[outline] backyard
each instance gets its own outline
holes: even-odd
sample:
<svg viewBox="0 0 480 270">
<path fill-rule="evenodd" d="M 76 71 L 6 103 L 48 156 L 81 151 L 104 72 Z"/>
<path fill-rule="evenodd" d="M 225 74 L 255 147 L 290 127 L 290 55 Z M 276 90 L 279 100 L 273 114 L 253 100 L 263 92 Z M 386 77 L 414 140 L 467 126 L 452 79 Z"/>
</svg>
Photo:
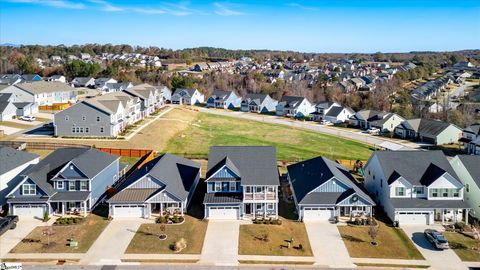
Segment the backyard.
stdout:
<svg viewBox="0 0 480 270">
<path fill-rule="evenodd" d="M 376 241 L 378 244 L 375 246 L 371 244 L 371 238 L 368 233 L 369 229 L 369 226 L 353 226 L 345 225 L 337 226 L 351 257 L 356 258 L 373 258 L 396 259 L 409 259 L 414 260 L 419 259 L 423 259 L 423 257 L 403 231 L 403 230 L 396 228 L 390 226 L 381 221 L 377 220 L 379 226 Z"/>
<path fill-rule="evenodd" d="M 138 230 L 127 248 L 126 253 L 149 254 L 173 254 L 174 252 L 170 247 L 182 238 L 186 240 L 187 246 L 179 253 L 186 254 L 200 254 L 202 249 L 208 222 L 197 219 L 189 216 L 185 216 L 185 222 L 181 224 L 170 224 L 164 225 L 165 230 L 161 231 L 162 225 L 158 224 L 142 224 Z M 167 240 L 159 240 L 159 234 L 167 234 Z"/>
<path fill-rule="evenodd" d="M 82 223 L 77 225 L 67 225 L 41 226 L 37 227 L 24 239 L 12 249 L 11 253 L 86 253 L 90 247 L 102 232 L 108 224 L 109 222 L 106 218 L 107 207 L 98 207 L 98 210 L 88 215 Z M 69 239 L 72 239 L 78 242 L 78 247 L 71 247 L 67 244 Z M 49 228 L 52 231 L 50 237 L 44 235 L 45 230 Z"/>
<path fill-rule="evenodd" d="M 303 223 L 284 219 L 282 219 L 282 225 L 266 225 L 262 224 L 240 225 L 239 243 L 239 255 L 258 255 L 281 256 L 312 256 L 312 253 L 307 233 Z M 288 241 L 293 239 L 293 241 L 290 248 L 288 248 Z M 301 244 L 302 249 L 298 248 Z"/>
<path fill-rule="evenodd" d="M 480 240 L 475 240 L 469 232 L 464 233 L 452 232 L 445 232 L 444 234 L 448 241 L 452 249 L 462 261 L 473 261 L 480 262 Z"/>
</svg>

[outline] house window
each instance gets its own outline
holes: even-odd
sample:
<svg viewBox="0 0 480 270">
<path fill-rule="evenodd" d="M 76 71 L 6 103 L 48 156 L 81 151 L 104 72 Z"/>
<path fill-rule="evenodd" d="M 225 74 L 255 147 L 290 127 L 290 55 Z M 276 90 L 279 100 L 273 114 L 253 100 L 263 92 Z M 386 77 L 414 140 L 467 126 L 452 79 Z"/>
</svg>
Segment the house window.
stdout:
<svg viewBox="0 0 480 270">
<path fill-rule="evenodd" d="M 262 187 L 261 186 L 257 186 L 256 188 L 255 186 L 255 192 L 257 193 L 261 193 L 262 191 Z"/>
<path fill-rule="evenodd" d="M 100 132 L 103 133 L 104 132 L 104 128 L 102 127 L 100 127 Z"/>
<path fill-rule="evenodd" d="M 69 191 L 73 191 L 77 188 L 76 187 L 75 181 L 69 181 L 68 189 Z"/>
<path fill-rule="evenodd" d="M 76 132 L 76 128 L 74 127 L 72 127 L 72 133 L 75 133 Z"/>
<path fill-rule="evenodd" d="M 87 126 L 85 129 L 86 134 L 87 133 L 89 133 L 89 128 Z"/>
<path fill-rule="evenodd" d="M 83 133 L 84 129 L 83 127 L 80 127 L 80 133 Z"/>
<path fill-rule="evenodd" d="M 80 190 L 83 191 L 88 191 L 88 181 L 81 181 L 80 184 Z"/>
<path fill-rule="evenodd" d="M 447 188 L 445 188 L 444 190 L 443 188 L 442 197 L 449 197 L 448 194 L 449 193 Z"/>
<path fill-rule="evenodd" d="M 251 193 L 252 191 L 251 187 L 250 186 L 246 186 L 245 191 L 247 193 Z"/>
<path fill-rule="evenodd" d="M 64 184 L 63 181 L 57 181 L 56 183 L 57 189 L 63 189 L 64 188 Z"/>
<path fill-rule="evenodd" d="M 396 196 L 405 196 L 405 188 L 403 187 L 397 187 L 396 186 L 395 191 Z"/>
<path fill-rule="evenodd" d="M 275 191 L 274 187 L 270 186 L 267 188 L 267 192 L 271 193 L 275 192 Z"/>
<path fill-rule="evenodd" d="M 22 194 L 25 195 L 36 195 L 36 185 L 34 184 L 23 184 L 22 187 Z"/>
<path fill-rule="evenodd" d="M 113 182 L 116 182 L 117 180 L 117 175 L 114 175 L 113 178 Z"/>
<path fill-rule="evenodd" d="M 86 121 L 86 116 L 82 116 L 82 121 Z"/>
<path fill-rule="evenodd" d="M 432 197 L 438 197 L 438 189 L 434 189 L 436 188 L 432 189 Z"/>
<path fill-rule="evenodd" d="M 100 122 L 100 116 L 97 116 L 96 119 L 97 122 Z"/>
<path fill-rule="evenodd" d="M 459 197 L 460 195 L 460 189 L 455 189 L 454 188 L 453 197 Z"/>
<path fill-rule="evenodd" d="M 421 186 L 416 186 L 418 187 L 414 187 L 414 193 L 418 195 L 424 194 L 424 188 Z"/>
<path fill-rule="evenodd" d="M 215 185 L 215 192 L 220 192 L 222 190 L 222 186 L 221 182 L 216 182 Z"/>
<path fill-rule="evenodd" d="M 235 192 L 236 190 L 236 182 L 230 182 L 229 185 L 229 191 L 231 192 Z"/>
<path fill-rule="evenodd" d="M 69 121 L 69 116 L 67 114 L 65 117 L 65 121 Z"/>
<path fill-rule="evenodd" d="M 272 203 L 268 203 L 267 206 L 267 210 L 274 210 L 274 204 Z"/>
<path fill-rule="evenodd" d="M 262 206 L 264 205 L 260 204 L 256 204 L 256 210 L 262 210 Z"/>
<path fill-rule="evenodd" d="M 469 192 L 469 184 L 466 184 L 465 189 L 466 187 L 466 192 Z"/>
</svg>

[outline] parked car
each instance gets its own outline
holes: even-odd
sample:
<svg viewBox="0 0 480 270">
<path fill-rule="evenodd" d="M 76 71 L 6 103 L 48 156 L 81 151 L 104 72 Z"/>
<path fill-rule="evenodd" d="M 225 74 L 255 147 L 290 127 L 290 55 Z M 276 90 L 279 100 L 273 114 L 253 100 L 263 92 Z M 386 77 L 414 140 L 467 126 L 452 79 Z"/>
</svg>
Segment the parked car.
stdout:
<svg viewBox="0 0 480 270">
<path fill-rule="evenodd" d="M 449 244 L 445 237 L 444 237 L 442 233 L 438 232 L 437 230 L 431 229 L 426 229 L 424 232 L 424 234 L 428 241 L 432 243 L 436 249 L 447 249 L 449 248 Z"/>
<path fill-rule="evenodd" d="M 370 128 L 366 130 L 366 133 L 370 134 L 374 134 L 375 135 L 380 133 L 380 129 L 372 127 L 370 127 Z"/>
<path fill-rule="evenodd" d="M 322 120 L 320 123 L 320 125 L 324 125 L 329 126 L 335 125 L 333 123 L 327 120 Z"/>
<path fill-rule="evenodd" d="M 18 221 L 18 216 L 8 216 L 4 218 L 0 218 L 0 235 L 4 234 L 4 233 L 10 229 L 15 229 Z"/>
<path fill-rule="evenodd" d="M 36 120 L 37 119 L 33 116 L 23 116 L 19 118 L 22 120 L 32 122 Z"/>
</svg>

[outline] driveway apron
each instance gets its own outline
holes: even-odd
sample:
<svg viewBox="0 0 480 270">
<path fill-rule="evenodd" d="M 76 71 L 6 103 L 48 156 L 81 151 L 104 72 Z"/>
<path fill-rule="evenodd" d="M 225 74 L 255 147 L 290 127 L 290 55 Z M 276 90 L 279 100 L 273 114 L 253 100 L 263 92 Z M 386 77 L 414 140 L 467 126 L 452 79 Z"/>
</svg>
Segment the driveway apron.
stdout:
<svg viewBox="0 0 480 270">
<path fill-rule="evenodd" d="M 240 221 L 236 220 L 229 221 L 210 220 L 208 224 L 200 261 L 203 264 L 227 266 L 234 266 L 238 265 L 238 251 L 239 239 Z"/>
</svg>

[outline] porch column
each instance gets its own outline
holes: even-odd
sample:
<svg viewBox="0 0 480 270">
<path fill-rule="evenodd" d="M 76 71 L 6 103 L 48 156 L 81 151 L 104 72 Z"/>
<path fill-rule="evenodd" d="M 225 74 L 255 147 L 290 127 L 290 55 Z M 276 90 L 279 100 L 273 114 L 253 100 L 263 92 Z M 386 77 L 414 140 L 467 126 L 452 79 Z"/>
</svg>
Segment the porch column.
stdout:
<svg viewBox="0 0 480 270">
<path fill-rule="evenodd" d="M 263 205 L 263 214 L 264 218 L 266 218 L 267 204 L 265 203 L 261 204 Z"/>
<path fill-rule="evenodd" d="M 256 203 L 254 203 L 252 204 L 253 210 L 252 208 L 253 212 L 253 217 L 256 218 Z"/>
<path fill-rule="evenodd" d="M 87 215 L 86 202 L 84 202 L 86 201 L 82 202 L 83 208 L 83 216 L 85 217 Z"/>
<path fill-rule="evenodd" d="M 442 209 L 442 226 L 445 222 L 445 216 L 444 218 L 445 213 L 445 209 Z"/>
<path fill-rule="evenodd" d="M 160 216 L 164 215 L 163 214 L 163 203 L 160 203 Z"/>
<path fill-rule="evenodd" d="M 62 210 L 62 218 L 65 214 L 65 202 L 61 202 Z"/>
<path fill-rule="evenodd" d="M 468 225 L 468 220 L 469 216 L 468 218 L 469 213 L 469 209 L 465 209 L 465 224 Z"/>
<path fill-rule="evenodd" d="M 183 202 L 180 203 L 181 212 L 181 216 L 183 216 L 184 215 Z"/>
<path fill-rule="evenodd" d="M 278 203 L 275 203 L 275 214 L 277 220 L 278 218 Z"/>
</svg>

